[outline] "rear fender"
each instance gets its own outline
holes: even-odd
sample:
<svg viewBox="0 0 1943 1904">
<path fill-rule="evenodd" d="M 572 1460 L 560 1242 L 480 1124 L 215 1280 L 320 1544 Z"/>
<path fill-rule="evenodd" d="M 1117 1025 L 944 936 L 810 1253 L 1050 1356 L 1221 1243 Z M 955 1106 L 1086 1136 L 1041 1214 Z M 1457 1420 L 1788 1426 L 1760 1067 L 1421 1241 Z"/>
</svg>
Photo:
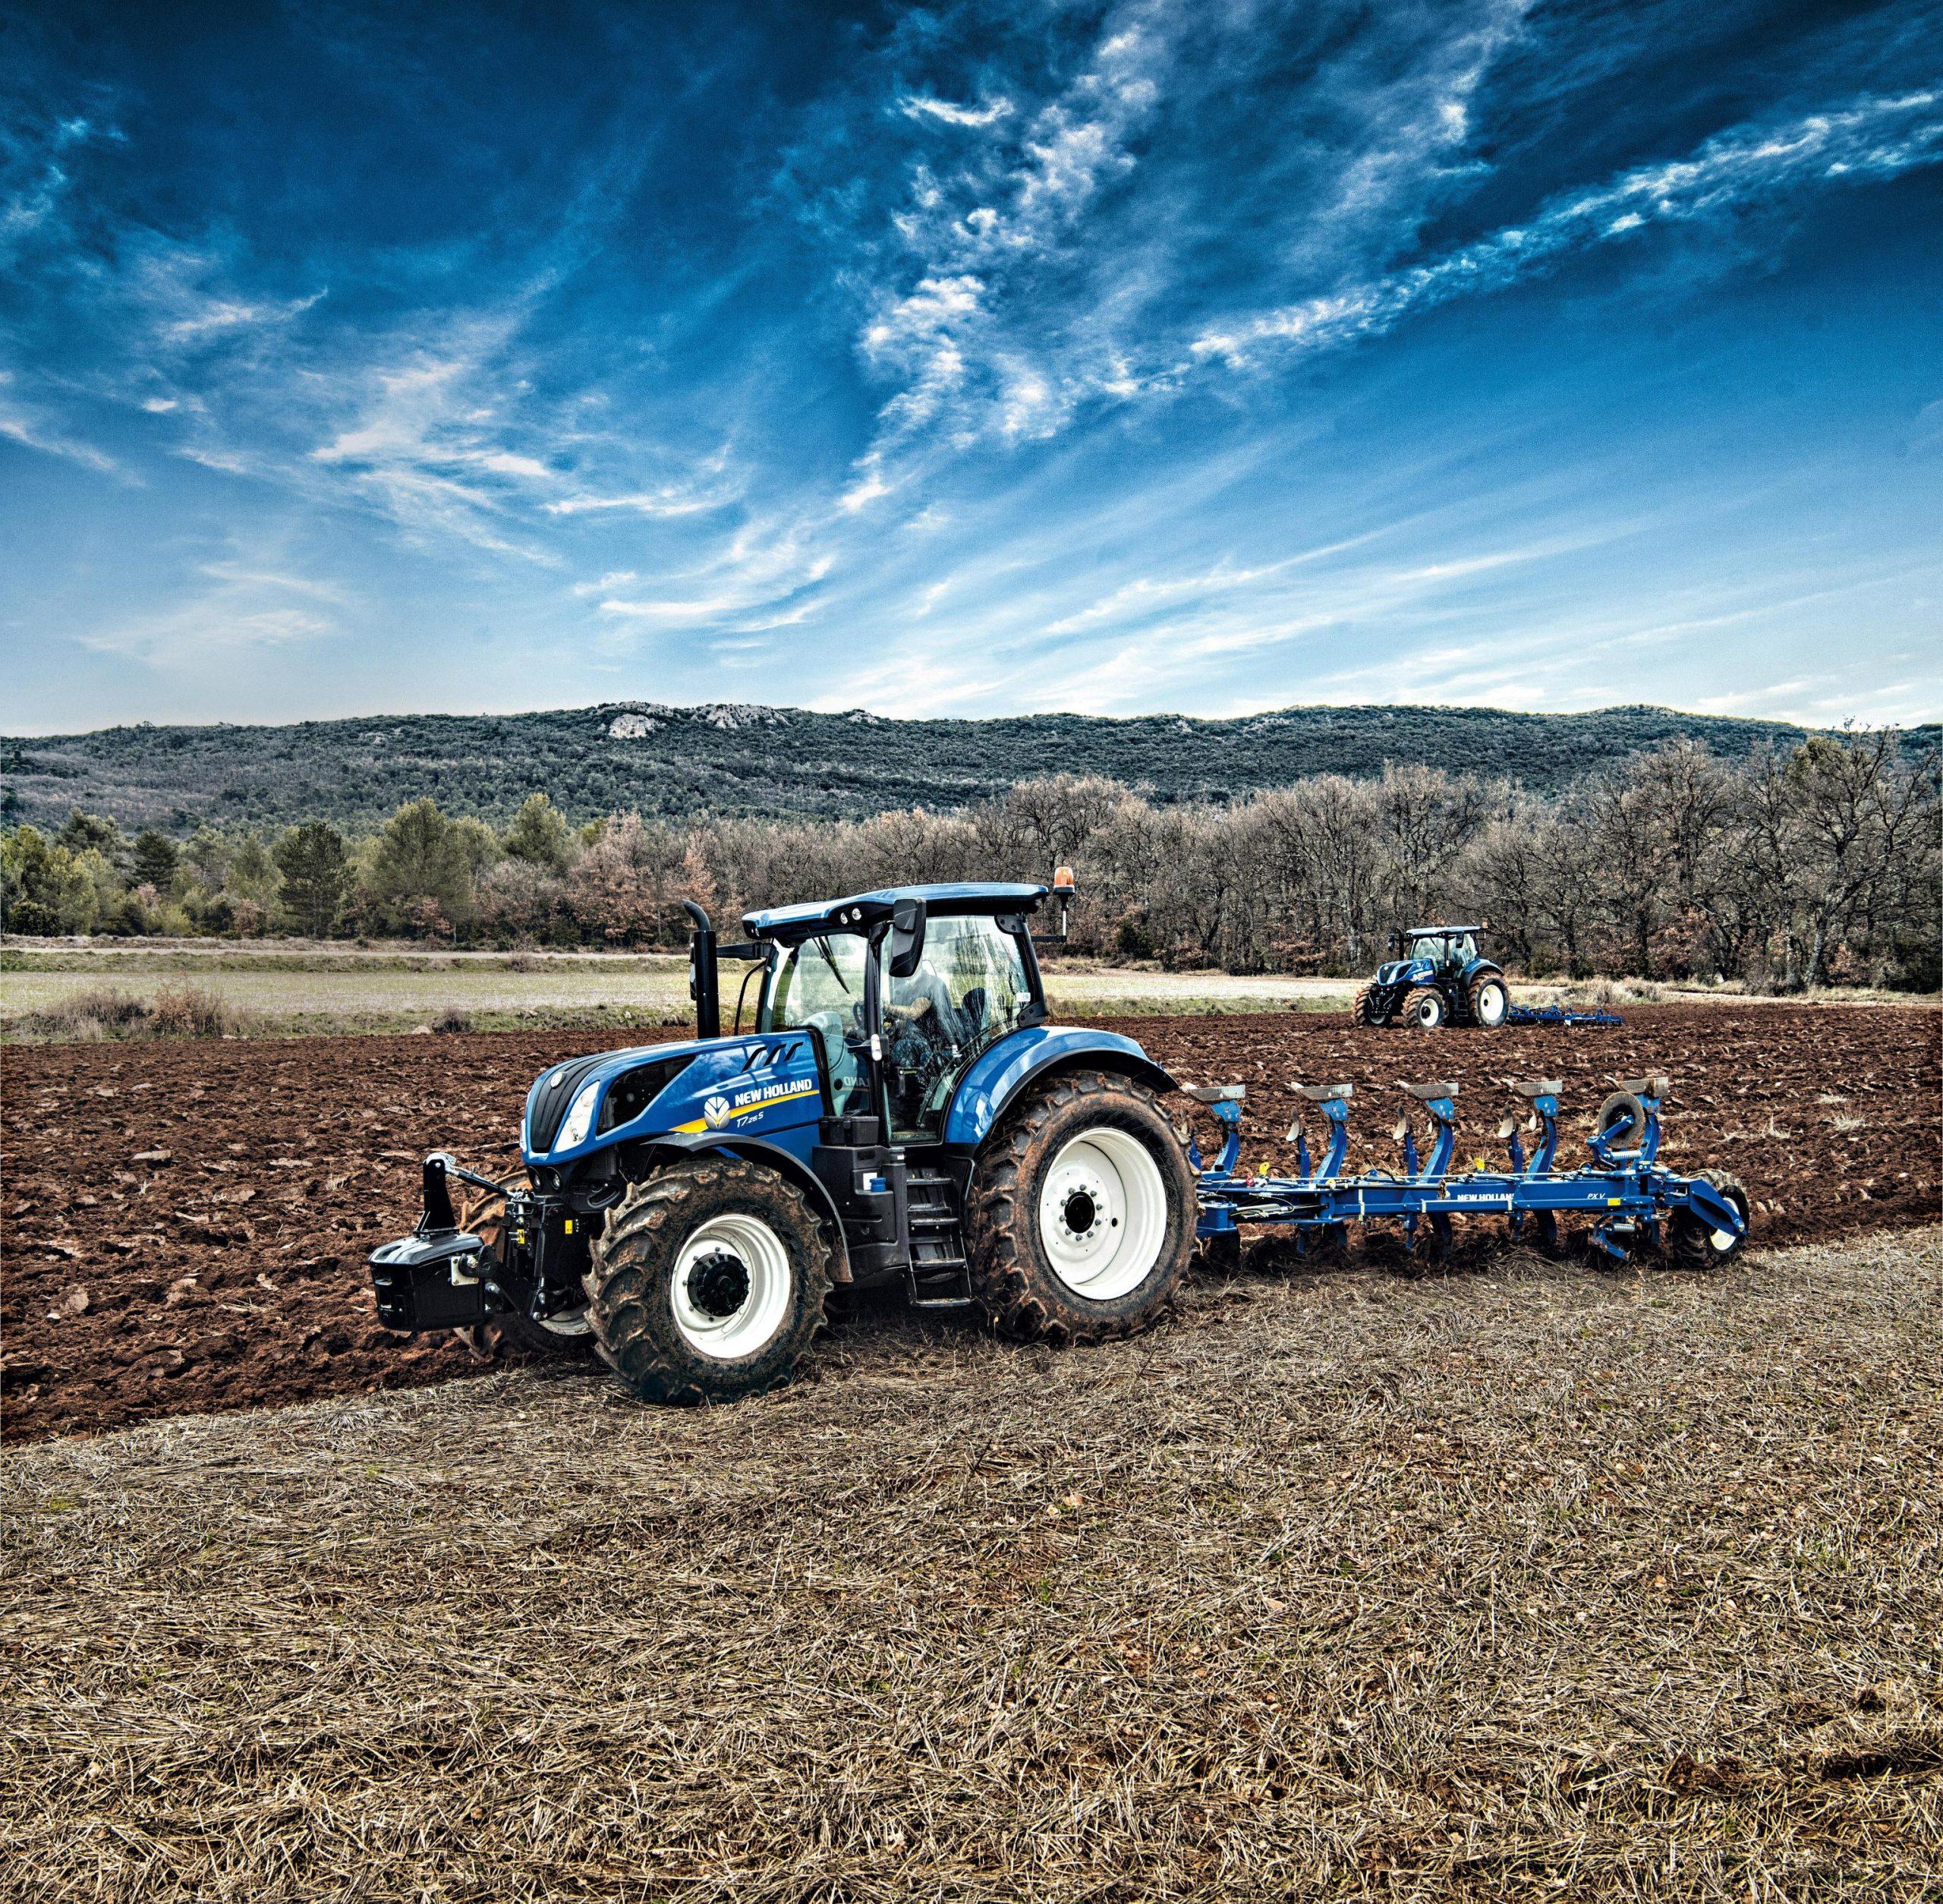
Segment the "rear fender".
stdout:
<svg viewBox="0 0 1943 1904">
<path fill-rule="evenodd" d="M 1178 1088 L 1175 1080 L 1135 1042 L 1120 1035 L 1076 1027 L 1034 1027 L 1015 1031 L 975 1060 L 961 1080 L 946 1117 L 942 1136 L 947 1145 L 978 1148 L 1009 1107 L 1027 1087 L 1063 1070 L 1096 1069 L 1124 1074 L 1163 1093 Z"/>
</svg>

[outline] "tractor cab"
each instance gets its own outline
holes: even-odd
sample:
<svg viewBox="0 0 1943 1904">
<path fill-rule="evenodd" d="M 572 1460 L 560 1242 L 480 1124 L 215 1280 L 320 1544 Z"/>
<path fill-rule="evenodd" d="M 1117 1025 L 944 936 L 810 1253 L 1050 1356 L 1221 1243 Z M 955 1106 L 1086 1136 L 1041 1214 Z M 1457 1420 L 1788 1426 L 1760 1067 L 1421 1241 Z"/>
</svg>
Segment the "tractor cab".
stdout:
<svg viewBox="0 0 1943 1904">
<path fill-rule="evenodd" d="M 743 924 L 764 954 L 754 1026 L 767 1034 L 805 1030 L 813 1037 L 835 1117 L 878 1118 L 895 1142 L 939 1142 L 957 1086 L 981 1057 L 1013 1033 L 1044 1024 L 1048 1014 L 1028 919 L 1047 896 L 1043 886 L 967 885 L 901 888 L 832 903 L 748 914 Z"/>
<path fill-rule="evenodd" d="M 1378 976 L 1385 983 L 1430 983 L 1447 976 L 1465 977 L 1479 962 L 1478 937 L 1482 928 L 1475 925 L 1419 927 L 1400 935 L 1400 958 L 1385 966 Z"/>
<path fill-rule="evenodd" d="M 1409 950 L 1414 957 L 1429 958 L 1437 970 L 1467 970 L 1477 958 L 1477 928 L 1468 926 L 1418 929 L 1412 934 Z"/>
</svg>

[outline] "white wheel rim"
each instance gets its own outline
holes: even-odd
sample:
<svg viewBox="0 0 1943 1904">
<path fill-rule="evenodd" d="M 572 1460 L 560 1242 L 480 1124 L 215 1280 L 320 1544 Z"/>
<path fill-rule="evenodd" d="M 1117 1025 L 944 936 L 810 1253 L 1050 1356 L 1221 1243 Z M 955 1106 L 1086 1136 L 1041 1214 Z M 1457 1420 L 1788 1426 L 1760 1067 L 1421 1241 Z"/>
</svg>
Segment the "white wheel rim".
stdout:
<svg viewBox="0 0 1943 1904">
<path fill-rule="evenodd" d="M 1504 988 L 1493 982 L 1481 988 L 1476 1013 L 1482 1025 L 1494 1028 L 1503 1020 L 1508 998 Z"/>
<path fill-rule="evenodd" d="M 1416 1016 L 1418 1024 L 1422 1028 L 1434 1028 L 1441 1023 L 1443 1013 L 1441 1001 L 1433 998 L 1420 1001 L 1416 1008 Z"/>
<path fill-rule="evenodd" d="M 671 1282 L 671 1307 L 676 1326 L 685 1341 L 702 1354 L 722 1361 L 745 1358 L 758 1351 L 775 1337 L 786 1316 L 792 1285 L 792 1269 L 787 1247 L 770 1226 L 753 1215 L 732 1212 L 710 1218 L 694 1229 L 681 1249 Z M 709 1258 L 731 1257 L 741 1266 L 747 1285 L 738 1305 L 726 1314 L 713 1314 L 691 1285 L 693 1272 Z"/>
<path fill-rule="evenodd" d="M 587 1307 L 584 1307 L 563 1314 L 537 1319 L 539 1326 L 555 1335 L 568 1338 L 585 1336 L 590 1331 L 591 1322 Z"/>
<path fill-rule="evenodd" d="M 1154 1155 L 1137 1137 L 1117 1129 L 1099 1127 L 1070 1140 L 1054 1158 L 1042 1184 L 1038 1210 L 1041 1241 L 1048 1263 L 1060 1281 L 1079 1295 L 1096 1302 L 1116 1300 L 1138 1287 L 1151 1274 L 1165 1247 L 1169 1218 L 1164 1179 Z"/>
</svg>

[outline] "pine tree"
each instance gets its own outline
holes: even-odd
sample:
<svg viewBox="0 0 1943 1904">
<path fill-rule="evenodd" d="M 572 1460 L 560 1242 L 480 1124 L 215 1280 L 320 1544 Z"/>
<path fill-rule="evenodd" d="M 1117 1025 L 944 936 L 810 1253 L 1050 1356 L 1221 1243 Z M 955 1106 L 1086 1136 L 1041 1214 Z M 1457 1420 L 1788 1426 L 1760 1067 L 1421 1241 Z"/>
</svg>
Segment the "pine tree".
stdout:
<svg viewBox="0 0 1943 1904">
<path fill-rule="evenodd" d="M 570 856 L 571 841 L 566 821 L 544 793 L 535 793 L 527 798 L 503 837 L 504 848 L 508 855 L 559 872 L 564 869 Z"/>
<path fill-rule="evenodd" d="M 294 828 L 279 840 L 273 856 L 282 878 L 282 901 L 297 930 L 316 938 L 326 935 L 339 916 L 349 882 L 349 871 L 345 842 L 335 830 L 326 823 L 313 822 Z"/>
<path fill-rule="evenodd" d="M 169 894 L 181 856 L 175 843 L 156 828 L 144 828 L 137 837 L 134 846 L 131 878 L 135 886 L 148 885 L 164 897 Z"/>
<path fill-rule="evenodd" d="M 383 829 L 371 862 L 370 894 L 383 922 L 392 930 L 411 930 L 414 918 L 413 901 L 427 897 L 434 900 L 442 921 L 456 930 L 468 930 L 476 913 L 474 881 L 464 843 L 454 825 L 429 797 L 402 805 Z"/>
</svg>

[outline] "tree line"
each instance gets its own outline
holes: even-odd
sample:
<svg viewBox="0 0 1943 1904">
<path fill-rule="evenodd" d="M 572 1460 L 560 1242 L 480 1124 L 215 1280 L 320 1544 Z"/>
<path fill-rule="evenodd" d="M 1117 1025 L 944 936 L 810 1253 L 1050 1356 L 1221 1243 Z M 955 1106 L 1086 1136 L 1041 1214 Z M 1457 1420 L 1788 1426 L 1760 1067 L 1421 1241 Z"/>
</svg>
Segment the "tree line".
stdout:
<svg viewBox="0 0 1943 1904">
<path fill-rule="evenodd" d="M 0 906 L 11 932 L 404 937 L 439 944 L 650 948 L 682 943 L 684 900 L 729 919 L 747 909 L 911 881 L 1044 877 L 1056 863 L 1076 868 L 1084 897 L 1073 914 L 1075 950 L 1180 968 L 1356 974 L 1374 966 L 1399 928 L 1456 917 L 1484 922 L 1504 962 L 1532 976 L 1741 978 L 1784 988 L 1860 982 L 1929 990 L 1938 985 L 1939 809 L 1936 756 L 1911 758 L 1894 730 L 1824 736 L 1729 760 L 1678 739 L 1545 796 L 1504 779 L 1394 764 L 1371 780 L 1324 773 L 1227 805 L 1156 803 L 1103 777 L 1032 778 L 953 812 L 914 808 L 854 821 L 712 818 L 685 825 L 626 812 L 575 827 L 539 792 L 501 829 L 415 799 L 361 837 L 313 820 L 275 835 L 203 826 L 181 842 L 153 827 L 128 838 L 112 820 L 77 810 L 55 831 L 20 825 L 0 837 Z"/>
</svg>

